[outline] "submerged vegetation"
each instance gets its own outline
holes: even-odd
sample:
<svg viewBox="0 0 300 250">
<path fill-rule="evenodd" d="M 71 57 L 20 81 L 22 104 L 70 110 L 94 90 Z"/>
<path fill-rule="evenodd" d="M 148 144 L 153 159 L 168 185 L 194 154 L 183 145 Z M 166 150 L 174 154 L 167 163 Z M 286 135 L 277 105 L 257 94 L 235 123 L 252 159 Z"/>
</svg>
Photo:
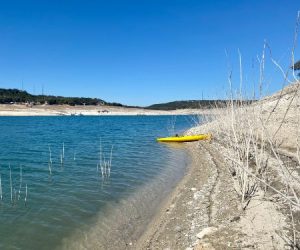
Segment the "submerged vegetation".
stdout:
<svg viewBox="0 0 300 250">
<path fill-rule="evenodd" d="M 112 160 L 113 148 L 113 144 L 111 147 L 110 154 L 107 160 L 106 158 L 102 148 L 101 140 L 100 139 L 99 152 L 99 163 L 97 163 L 97 172 L 99 172 L 99 168 L 100 168 L 101 174 L 102 179 L 104 180 L 109 178 L 111 173 Z"/>
<path fill-rule="evenodd" d="M 19 188 L 16 187 L 16 178 L 13 177 L 13 173 L 14 171 L 10 163 L 8 166 L 8 175 L 9 193 L 6 195 L 9 196 L 9 202 L 11 206 L 16 206 L 19 200 L 24 199 L 24 205 L 27 206 L 28 198 L 28 187 L 26 182 L 24 187 L 23 182 L 23 167 L 20 163 L 19 170 Z M 105 181 L 109 179 L 111 174 L 112 160 L 113 151 L 113 147 L 112 145 L 109 153 L 109 157 L 105 158 L 105 152 L 103 152 L 102 146 L 100 142 L 99 163 L 97 163 L 97 172 L 101 172 L 102 181 Z M 53 161 L 53 155 L 50 144 L 48 146 L 49 157 L 48 162 L 48 168 L 49 176 L 52 177 L 53 173 L 53 168 L 58 164 Z M 5 195 L 3 191 L 4 190 L 3 183 L 3 175 L 1 171 L 0 173 L 0 206 L 5 201 L 4 197 Z M 63 141 L 62 145 L 62 149 L 59 156 L 61 168 L 64 166 L 65 158 L 65 144 Z M 75 153 L 72 158 L 76 162 Z M 23 197 L 21 196 L 23 192 Z"/>
</svg>

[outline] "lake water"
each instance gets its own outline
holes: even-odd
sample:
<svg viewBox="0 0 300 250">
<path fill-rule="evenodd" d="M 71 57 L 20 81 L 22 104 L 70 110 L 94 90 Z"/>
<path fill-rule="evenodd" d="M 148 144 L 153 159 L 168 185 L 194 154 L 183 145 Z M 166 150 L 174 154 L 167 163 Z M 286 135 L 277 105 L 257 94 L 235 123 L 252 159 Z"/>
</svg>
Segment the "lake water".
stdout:
<svg viewBox="0 0 300 250">
<path fill-rule="evenodd" d="M 3 198 L 0 202 L 0 249 L 123 249 L 139 236 L 162 200 L 183 176 L 189 161 L 183 144 L 162 144 L 155 141 L 156 137 L 182 132 L 193 125 L 191 117 L 187 116 L 121 116 L 75 117 L 0 117 L 0 169 L 1 179 L 0 194 Z M 111 168 L 104 173 L 103 161 L 109 162 L 111 158 Z"/>
</svg>

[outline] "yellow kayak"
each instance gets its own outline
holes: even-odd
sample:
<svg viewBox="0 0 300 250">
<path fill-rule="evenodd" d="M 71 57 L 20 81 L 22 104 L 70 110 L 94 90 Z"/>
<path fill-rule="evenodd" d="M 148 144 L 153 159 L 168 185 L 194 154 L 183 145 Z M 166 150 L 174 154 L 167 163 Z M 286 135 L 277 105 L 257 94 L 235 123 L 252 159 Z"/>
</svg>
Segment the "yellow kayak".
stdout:
<svg viewBox="0 0 300 250">
<path fill-rule="evenodd" d="M 157 138 L 157 141 L 160 142 L 188 142 L 202 140 L 211 140 L 212 136 L 211 134 L 197 134 L 199 135 L 181 136 L 168 137 L 162 138 Z"/>
</svg>

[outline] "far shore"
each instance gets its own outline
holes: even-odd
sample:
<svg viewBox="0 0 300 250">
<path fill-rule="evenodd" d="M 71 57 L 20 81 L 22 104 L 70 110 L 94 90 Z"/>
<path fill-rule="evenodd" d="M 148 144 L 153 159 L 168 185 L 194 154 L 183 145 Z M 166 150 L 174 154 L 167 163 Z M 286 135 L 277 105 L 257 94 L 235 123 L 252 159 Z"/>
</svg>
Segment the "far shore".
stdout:
<svg viewBox="0 0 300 250">
<path fill-rule="evenodd" d="M 197 115 L 211 113 L 211 110 L 203 109 L 182 109 L 166 111 L 164 110 L 153 110 L 141 108 L 132 108 L 112 106 L 79 106 L 57 105 L 35 105 L 31 107 L 21 104 L 0 104 L 0 116 L 83 116 L 87 116 L 128 115 L 187 115 Z"/>
</svg>

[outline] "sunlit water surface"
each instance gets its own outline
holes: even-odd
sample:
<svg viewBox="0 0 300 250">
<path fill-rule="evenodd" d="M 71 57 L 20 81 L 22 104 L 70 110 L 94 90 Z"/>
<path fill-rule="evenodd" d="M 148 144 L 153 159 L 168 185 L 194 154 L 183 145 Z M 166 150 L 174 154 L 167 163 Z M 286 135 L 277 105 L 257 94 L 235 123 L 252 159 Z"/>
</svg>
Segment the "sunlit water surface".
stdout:
<svg viewBox="0 0 300 250">
<path fill-rule="evenodd" d="M 192 125 L 192 117 L 186 116 L 173 117 L 169 116 L 103 116 L 99 117 L 0 117 L 0 166 L 2 197 L 0 204 L 0 249 L 40 249 L 123 248 L 138 237 L 162 200 L 182 177 L 188 163 L 188 158 L 183 145 L 174 144 L 162 144 L 155 141 L 156 137 L 182 132 Z M 112 156 L 110 177 L 102 178 L 99 162 L 101 150 L 102 159 L 109 160 L 112 149 Z"/>
</svg>

